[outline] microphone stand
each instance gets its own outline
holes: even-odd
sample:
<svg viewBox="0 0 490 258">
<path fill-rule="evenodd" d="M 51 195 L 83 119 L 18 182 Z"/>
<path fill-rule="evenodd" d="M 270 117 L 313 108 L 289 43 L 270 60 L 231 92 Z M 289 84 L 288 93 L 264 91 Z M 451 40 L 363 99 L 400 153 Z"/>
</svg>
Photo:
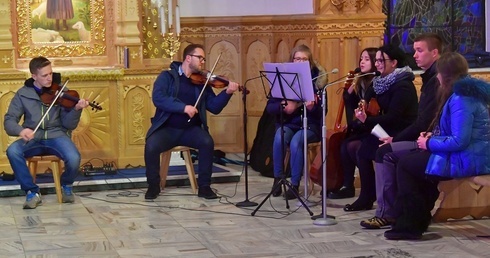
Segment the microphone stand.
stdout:
<svg viewBox="0 0 490 258">
<path fill-rule="evenodd" d="M 308 185 L 309 173 L 307 163 L 308 165 L 308 153 L 307 130 L 308 126 L 307 119 L 307 114 L 306 101 L 303 101 L 303 137 L 304 135 L 303 141 L 304 139 L 303 146 L 303 152 L 304 156 L 303 157 L 304 161 L 303 166 L 304 190 L 304 203 L 310 207 L 316 206 L 318 204 L 315 202 L 310 202 L 308 199 L 309 196 L 308 191 Z M 331 72 L 327 72 L 321 75 L 316 76 L 311 80 L 313 81 L 318 78 L 329 74 L 330 73 L 336 74 L 339 70 L 335 67 Z M 298 201 L 296 205 L 299 207 L 303 204 L 302 203 Z M 325 117 L 325 114 L 323 114 L 323 117 Z M 340 79 L 345 78 L 344 76 Z"/>
<path fill-rule="evenodd" d="M 263 77 L 261 76 L 263 75 L 246 80 L 243 86 L 242 93 L 243 93 L 242 97 L 243 107 L 243 125 L 244 131 L 243 129 L 244 139 L 244 163 L 245 185 L 245 200 L 241 202 L 236 203 L 235 206 L 238 207 L 252 207 L 258 205 L 258 203 L 250 201 L 248 197 L 249 192 L 248 191 L 248 148 L 247 125 L 247 120 L 248 120 L 246 100 L 247 90 L 246 85 L 249 81 Z"/>
<path fill-rule="evenodd" d="M 322 149 L 322 171 L 323 175 L 322 188 L 323 188 L 322 195 L 322 214 L 318 215 L 312 216 L 314 226 L 315 225 L 324 226 L 337 224 L 335 217 L 327 214 L 326 200 L 327 186 L 327 175 L 326 162 L 327 158 L 326 141 L 326 123 L 325 119 L 326 113 L 326 88 L 329 86 L 368 75 L 372 75 L 379 76 L 379 72 L 366 73 L 358 75 L 353 78 L 349 78 L 345 79 L 348 75 L 341 78 L 335 81 L 325 85 L 321 90 L 322 94 L 322 109 L 323 113 L 322 120 L 322 143 L 321 141 Z"/>
<path fill-rule="evenodd" d="M 327 157 L 326 148 L 326 118 L 325 120 L 326 112 L 326 88 L 331 85 L 341 82 L 343 81 L 339 79 L 331 83 L 326 85 L 321 89 L 322 97 L 322 140 L 321 144 L 322 148 L 322 172 L 323 176 L 322 187 L 322 217 L 315 219 L 313 223 L 315 225 L 322 226 L 333 225 L 337 224 L 335 217 L 329 216 L 327 214 L 326 200 L 327 188 L 327 176 L 326 161 Z"/>
</svg>

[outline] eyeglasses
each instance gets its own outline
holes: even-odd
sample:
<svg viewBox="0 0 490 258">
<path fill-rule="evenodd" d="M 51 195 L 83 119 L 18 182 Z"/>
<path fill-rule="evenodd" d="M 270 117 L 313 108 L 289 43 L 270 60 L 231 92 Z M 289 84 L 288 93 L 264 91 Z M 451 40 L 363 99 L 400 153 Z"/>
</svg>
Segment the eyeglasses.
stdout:
<svg viewBox="0 0 490 258">
<path fill-rule="evenodd" d="M 302 62 L 309 61 L 309 58 L 304 57 L 306 58 L 296 57 L 292 59 L 294 60 L 293 61 L 300 62 L 304 61 Z"/>
<path fill-rule="evenodd" d="M 190 54 L 190 56 L 195 57 L 197 57 L 198 58 L 200 62 L 206 61 L 206 58 L 200 55 L 194 55 Z"/>
<path fill-rule="evenodd" d="M 375 61 L 374 59 L 375 63 L 380 63 L 381 64 L 385 62 L 386 61 L 392 61 L 392 59 L 375 59 Z"/>
</svg>

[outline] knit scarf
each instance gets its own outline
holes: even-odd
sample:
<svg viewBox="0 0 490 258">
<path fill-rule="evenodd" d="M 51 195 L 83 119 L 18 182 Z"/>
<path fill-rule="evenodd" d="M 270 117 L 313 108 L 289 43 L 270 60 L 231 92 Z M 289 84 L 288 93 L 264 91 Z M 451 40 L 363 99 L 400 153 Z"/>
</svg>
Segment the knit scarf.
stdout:
<svg viewBox="0 0 490 258">
<path fill-rule="evenodd" d="M 407 78 L 414 78 L 414 75 L 411 68 L 408 66 L 407 66 L 400 68 L 396 68 L 393 72 L 383 77 L 380 76 L 374 77 L 373 82 L 373 87 L 376 94 L 378 95 L 382 94 L 388 90 L 394 83 L 400 80 Z"/>
</svg>

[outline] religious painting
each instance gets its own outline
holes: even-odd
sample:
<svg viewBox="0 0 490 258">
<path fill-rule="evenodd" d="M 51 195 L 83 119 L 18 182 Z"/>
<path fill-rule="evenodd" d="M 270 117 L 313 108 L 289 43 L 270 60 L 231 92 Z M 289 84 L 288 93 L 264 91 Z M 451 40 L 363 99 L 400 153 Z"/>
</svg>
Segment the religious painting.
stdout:
<svg viewBox="0 0 490 258">
<path fill-rule="evenodd" d="M 19 52 L 19 57 L 34 57 L 40 55 L 59 57 L 72 57 L 81 56 L 104 55 L 106 50 L 105 43 L 104 4 L 104 0 L 17 0 L 17 16 Z"/>
</svg>

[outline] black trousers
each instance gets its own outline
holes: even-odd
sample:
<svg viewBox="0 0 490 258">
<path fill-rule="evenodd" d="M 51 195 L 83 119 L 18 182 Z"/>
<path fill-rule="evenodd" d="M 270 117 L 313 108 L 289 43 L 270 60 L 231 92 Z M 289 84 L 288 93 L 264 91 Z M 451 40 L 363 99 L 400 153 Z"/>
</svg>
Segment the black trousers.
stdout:
<svg viewBox="0 0 490 258">
<path fill-rule="evenodd" d="M 395 208 L 399 215 L 393 228 L 395 230 L 412 232 L 420 234 L 427 230 L 431 220 L 431 212 L 439 195 L 437 185 L 441 178 L 435 177 L 429 177 L 424 173 L 430 156 L 430 152 L 424 150 L 420 150 L 401 157 L 398 163 L 396 173 L 398 193 L 395 203 Z"/>
<path fill-rule="evenodd" d="M 187 146 L 198 150 L 199 154 L 198 159 L 198 177 L 197 181 L 199 187 L 210 186 L 211 182 L 214 146 L 214 142 L 210 134 L 199 126 L 193 126 L 183 129 L 174 128 L 162 126 L 162 127 L 156 130 L 151 136 L 146 139 L 144 156 L 145 160 L 147 182 L 150 187 L 159 187 L 160 181 L 160 154 L 176 146 Z"/>
</svg>

